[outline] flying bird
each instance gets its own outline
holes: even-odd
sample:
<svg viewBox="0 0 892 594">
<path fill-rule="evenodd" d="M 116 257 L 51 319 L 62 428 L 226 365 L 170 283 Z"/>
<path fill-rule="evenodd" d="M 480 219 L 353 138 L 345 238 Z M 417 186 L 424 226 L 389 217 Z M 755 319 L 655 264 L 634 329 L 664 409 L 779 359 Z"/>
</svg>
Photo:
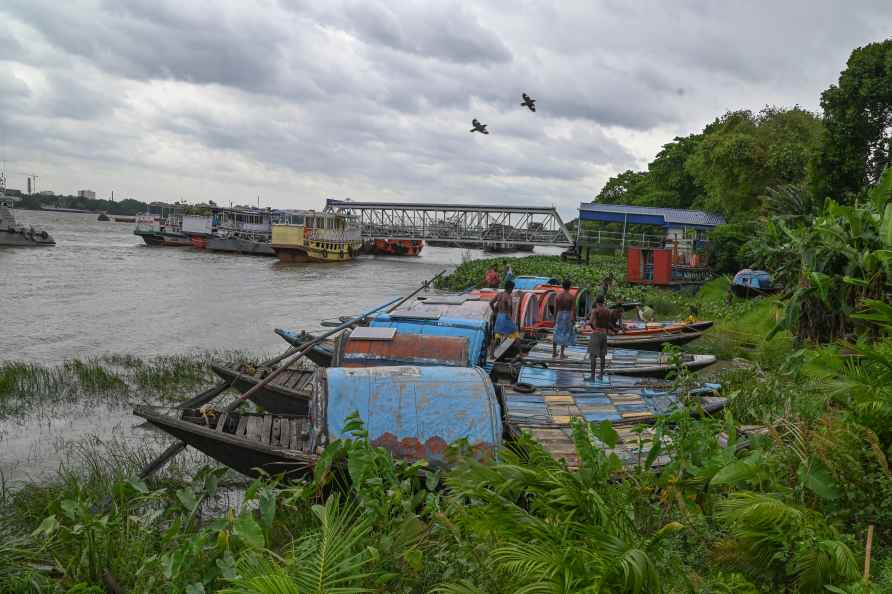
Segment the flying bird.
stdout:
<svg viewBox="0 0 892 594">
<path fill-rule="evenodd" d="M 472 120 L 473 127 L 470 131 L 471 133 L 475 132 L 479 132 L 483 134 L 490 134 L 487 130 L 487 124 L 481 124 L 476 118 Z"/>
<path fill-rule="evenodd" d="M 536 100 L 529 97 L 526 93 L 522 93 L 523 101 L 520 105 L 528 108 L 532 112 L 536 112 L 535 104 Z"/>
</svg>

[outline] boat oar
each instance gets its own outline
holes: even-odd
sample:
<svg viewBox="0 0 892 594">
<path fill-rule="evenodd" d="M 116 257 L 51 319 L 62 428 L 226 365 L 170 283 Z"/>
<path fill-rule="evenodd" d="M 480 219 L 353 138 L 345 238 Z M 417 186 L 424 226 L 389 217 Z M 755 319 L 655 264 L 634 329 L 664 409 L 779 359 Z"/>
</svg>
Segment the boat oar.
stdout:
<svg viewBox="0 0 892 594">
<path fill-rule="evenodd" d="M 391 301 L 366 312 L 315 338 L 307 343 L 295 354 L 282 356 L 282 364 L 266 377 L 240 396 L 237 400 L 227 405 L 224 412 L 232 412 L 251 396 L 267 385 L 280 374 L 290 365 L 299 359 L 321 341 L 349 327 L 353 324 L 363 320 L 386 307 L 388 312 L 392 311 L 419 293 L 445 272 L 445 270 L 439 273 L 429 281 L 425 281 L 420 287 L 404 298 L 395 303 Z M 177 454 L 185 448 L 187 444 L 183 440 L 172 444 L 158 457 L 147 465 L 139 475 L 140 479 L 144 479 L 153 474 Z"/>
</svg>

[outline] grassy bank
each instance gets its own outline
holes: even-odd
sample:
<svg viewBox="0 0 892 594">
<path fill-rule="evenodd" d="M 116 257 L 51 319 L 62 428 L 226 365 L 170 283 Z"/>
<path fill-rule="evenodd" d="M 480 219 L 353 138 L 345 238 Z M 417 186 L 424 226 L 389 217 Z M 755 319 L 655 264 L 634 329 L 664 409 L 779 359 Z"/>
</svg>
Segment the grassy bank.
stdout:
<svg viewBox="0 0 892 594">
<path fill-rule="evenodd" d="M 368 592 L 496 594 L 507 592 L 892 593 L 892 474 L 887 456 L 892 445 L 891 339 L 864 346 L 864 360 L 845 359 L 835 346 L 796 348 L 788 333 L 766 338 L 778 318 L 778 303 L 773 299 L 724 303 L 727 287 L 718 278 L 693 297 L 658 290 L 625 287 L 667 316 L 686 314 L 692 305 L 717 323 L 696 346 L 735 361 L 718 373 L 730 403 L 721 417 L 694 419 L 685 409 L 659 421 L 656 432 L 666 439 L 641 442 L 642 464 L 626 469 L 592 443 L 610 443 L 616 436 L 608 426 L 579 424 L 573 427 L 582 467 L 573 473 L 525 438 L 502 451 L 499 462 L 480 464 L 453 445 L 455 465 L 447 471 L 399 462 L 367 442 L 362 431 L 328 448 L 326 459 L 306 481 L 286 486 L 273 479 L 255 481 L 235 498 L 220 484 L 226 480 L 221 469 L 180 466 L 145 484 L 131 477 L 154 452 L 98 443 L 79 452 L 54 481 L 0 494 L 0 592 L 106 592 L 112 582 L 127 592 L 219 592 L 240 593 Z M 131 387 L 140 381 L 125 360 L 101 364 L 103 371 L 69 365 L 59 370 L 96 393 L 121 387 L 107 373 Z M 570 269 L 547 268 L 550 260 L 537 257 L 511 261 L 518 274 L 570 275 Z M 734 438 L 740 425 L 761 425 L 765 429 L 742 449 Z M 867 527 L 874 526 L 870 578 L 863 576 Z M 144 389 L 156 389 L 180 374 L 158 368 L 157 383 L 144 379 Z M 467 265 L 444 282 L 457 287 L 476 273 Z M 574 268 L 571 277 L 597 284 L 599 272 Z M 672 461 L 656 471 L 646 461 L 667 453 Z M 11 397 L 38 380 L 17 379 Z"/>
</svg>

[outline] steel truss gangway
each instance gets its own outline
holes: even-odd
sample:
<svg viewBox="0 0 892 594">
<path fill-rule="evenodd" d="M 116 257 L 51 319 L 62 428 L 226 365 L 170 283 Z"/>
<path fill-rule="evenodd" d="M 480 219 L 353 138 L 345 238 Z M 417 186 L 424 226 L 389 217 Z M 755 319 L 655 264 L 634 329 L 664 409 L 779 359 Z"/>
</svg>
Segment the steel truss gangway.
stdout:
<svg viewBox="0 0 892 594">
<path fill-rule="evenodd" d="M 328 199 L 324 211 L 341 213 L 355 217 L 361 225 L 361 231 L 363 239 L 426 240 L 452 243 L 456 245 L 503 244 L 551 246 L 569 247 L 575 243 L 555 207 L 537 207 L 490 205 L 401 203 L 368 202 Z"/>
</svg>

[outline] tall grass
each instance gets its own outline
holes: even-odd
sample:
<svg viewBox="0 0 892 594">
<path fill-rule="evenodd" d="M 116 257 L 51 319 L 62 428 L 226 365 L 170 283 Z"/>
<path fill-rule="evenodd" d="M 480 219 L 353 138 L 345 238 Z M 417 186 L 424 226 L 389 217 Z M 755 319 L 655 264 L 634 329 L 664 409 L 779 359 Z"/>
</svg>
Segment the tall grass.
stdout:
<svg viewBox="0 0 892 594">
<path fill-rule="evenodd" d="M 229 351 L 225 352 L 204 352 L 187 355 L 169 355 L 146 359 L 130 355 L 106 355 L 85 359 L 70 359 L 55 367 L 17 361 L 0 362 L 0 418 L 27 414 L 39 406 L 50 406 L 81 401 L 89 402 L 99 399 L 114 402 L 178 402 L 191 396 L 196 389 L 218 381 L 210 369 L 211 362 L 231 363 L 257 359 L 244 353 Z"/>
</svg>

